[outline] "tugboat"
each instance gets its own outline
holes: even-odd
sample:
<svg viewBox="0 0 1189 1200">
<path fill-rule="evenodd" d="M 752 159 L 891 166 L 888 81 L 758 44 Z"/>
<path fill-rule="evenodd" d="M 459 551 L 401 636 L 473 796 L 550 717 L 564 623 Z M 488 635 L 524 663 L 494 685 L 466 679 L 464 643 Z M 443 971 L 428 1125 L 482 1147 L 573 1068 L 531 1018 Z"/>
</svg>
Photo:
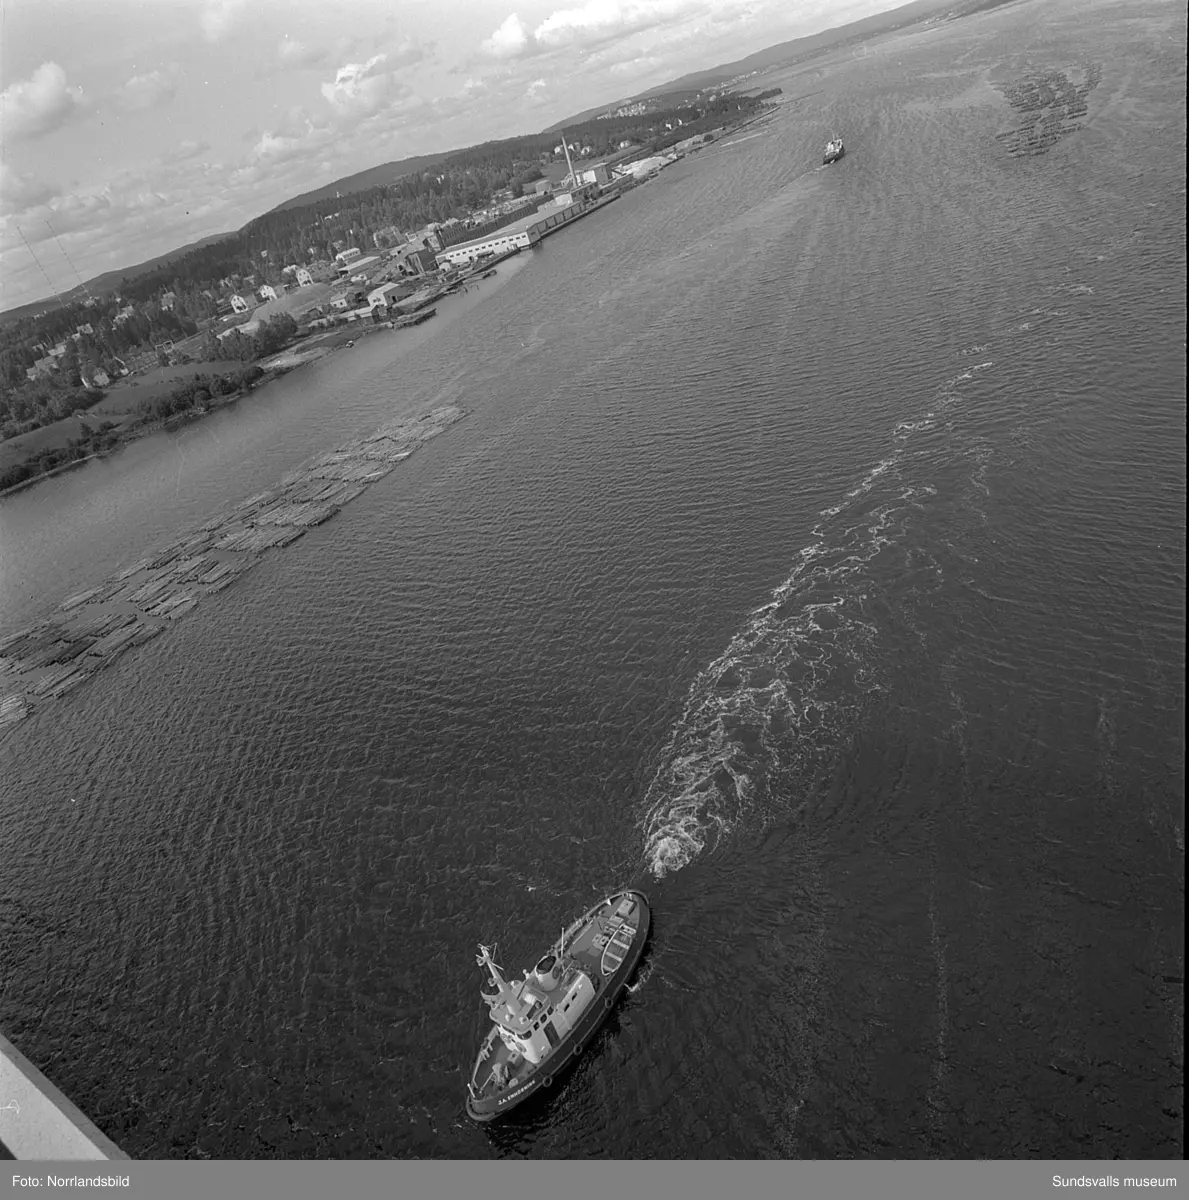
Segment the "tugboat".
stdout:
<svg viewBox="0 0 1189 1200">
<path fill-rule="evenodd" d="M 841 138 L 834 138 L 827 143 L 823 158 L 823 165 L 829 165 L 837 161 L 843 157 L 845 153 L 844 145 Z"/>
<path fill-rule="evenodd" d="M 495 950 L 480 943 L 476 963 L 487 971 L 494 993 L 481 991 L 494 1024 L 483 1040 L 468 1084 L 467 1113 L 482 1123 L 506 1113 L 540 1089 L 550 1087 L 561 1071 L 582 1053 L 622 993 L 642 953 L 650 925 L 650 908 L 644 892 L 628 890 L 611 894 L 572 923 L 521 981 L 507 982 L 494 959 Z"/>
</svg>

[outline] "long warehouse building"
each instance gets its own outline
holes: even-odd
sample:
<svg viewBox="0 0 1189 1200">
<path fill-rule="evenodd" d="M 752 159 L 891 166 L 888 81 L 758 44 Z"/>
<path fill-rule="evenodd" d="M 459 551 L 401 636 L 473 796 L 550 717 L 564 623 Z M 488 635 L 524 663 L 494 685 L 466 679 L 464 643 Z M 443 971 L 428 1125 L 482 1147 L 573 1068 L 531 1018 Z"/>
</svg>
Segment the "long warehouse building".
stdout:
<svg viewBox="0 0 1189 1200">
<path fill-rule="evenodd" d="M 555 207 L 547 206 L 486 236 L 451 246 L 437 253 L 436 257 L 439 263 L 447 262 L 457 266 L 473 262 L 485 254 L 502 254 L 514 248 L 527 248 L 536 244 L 549 231 L 573 219 L 584 211 L 586 194 L 592 194 L 596 189 L 589 187 L 574 190 L 573 196 L 584 195 L 567 204 Z"/>
</svg>

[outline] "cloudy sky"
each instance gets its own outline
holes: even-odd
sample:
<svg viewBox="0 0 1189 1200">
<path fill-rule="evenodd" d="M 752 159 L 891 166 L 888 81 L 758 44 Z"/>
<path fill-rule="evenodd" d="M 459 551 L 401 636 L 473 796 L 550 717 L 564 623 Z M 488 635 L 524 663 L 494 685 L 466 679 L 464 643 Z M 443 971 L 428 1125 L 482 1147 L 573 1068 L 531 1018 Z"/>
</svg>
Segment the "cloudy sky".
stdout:
<svg viewBox="0 0 1189 1200">
<path fill-rule="evenodd" d="M 0 310 L 38 299 L 106 270 L 129 266 L 204 236 L 235 229 L 288 197 L 382 162 L 541 129 L 572 114 L 771 45 L 895 6 L 900 0 L 596 0 L 564 9 L 554 0 L 72 0 L 0 0 Z"/>
</svg>

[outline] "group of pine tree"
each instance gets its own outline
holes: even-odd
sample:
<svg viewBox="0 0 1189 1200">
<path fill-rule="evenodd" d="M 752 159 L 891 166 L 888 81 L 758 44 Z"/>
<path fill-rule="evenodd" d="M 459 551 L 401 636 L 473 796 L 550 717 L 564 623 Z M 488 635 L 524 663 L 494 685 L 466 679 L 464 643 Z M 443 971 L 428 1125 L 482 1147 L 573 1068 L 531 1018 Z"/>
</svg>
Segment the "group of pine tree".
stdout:
<svg viewBox="0 0 1189 1200">
<path fill-rule="evenodd" d="M 555 131 L 502 140 L 444 154 L 436 163 L 385 186 L 268 212 L 227 237 L 192 250 L 136 277 L 122 279 L 115 295 L 50 305 L 47 310 L 0 326 L 0 440 L 77 411 L 86 404 L 84 378 L 97 367 L 112 373 L 123 359 L 193 335 L 216 314 L 225 295 L 246 285 L 280 284 L 283 268 L 333 260 L 337 252 L 351 245 L 366 250 L 393 244 L 399 230 L 406 234 L 434 222 L 465 218 L 503 191 L 519 197 L 553 160 L 562 135 Z M 726 92 L 711 100 L 642 115 L 591 120 L 566 129 L 565 140 L 599 158 L 614 152 L 627 141 L 653 152 L 753 113 L 779 88 L 750 98 Z M 67 348 L 57 373 L 29 381 L 26 370 L 63 340 Z M 259 353 L 272 338 L 256 341 Z M 236 356 L 249 353 L 237 345 Z"/>
</svg>

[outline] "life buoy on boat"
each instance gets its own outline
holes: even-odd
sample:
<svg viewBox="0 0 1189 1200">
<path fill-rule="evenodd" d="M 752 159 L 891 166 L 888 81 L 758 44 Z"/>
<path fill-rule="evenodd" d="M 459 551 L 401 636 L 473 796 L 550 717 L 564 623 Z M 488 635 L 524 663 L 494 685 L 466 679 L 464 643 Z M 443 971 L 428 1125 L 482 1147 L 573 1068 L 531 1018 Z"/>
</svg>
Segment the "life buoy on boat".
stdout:
<svg viewBox="0 0 1189 1200">
<path fill-rule="evenodd" d="M 543 1086 L 547 1087 L 551 1086 L 553 1081 L 552 1076 L 546 1075 L 543 1080 Z"/>
<path fill-rule="evenodd" d="M 604 1006 L 605 1010 L 610 1011 L 613 1005 L 613 1000 L 611 996 L 604 997 Z"/>
</svg>

